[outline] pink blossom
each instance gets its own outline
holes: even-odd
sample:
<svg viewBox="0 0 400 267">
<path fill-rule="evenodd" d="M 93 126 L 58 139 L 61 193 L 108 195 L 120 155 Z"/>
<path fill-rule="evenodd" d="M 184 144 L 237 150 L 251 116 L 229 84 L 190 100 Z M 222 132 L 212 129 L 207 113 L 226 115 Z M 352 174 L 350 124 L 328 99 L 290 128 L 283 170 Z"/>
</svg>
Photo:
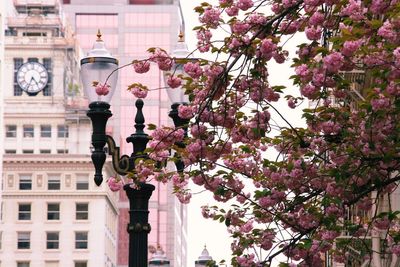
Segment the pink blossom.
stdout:
<svg viewBox="0 0 400 267">
<path fill-rule="evenodd" d="M 189 62 L 184 65 L 184 70 L 188 75 L 194 79 L 195 79 L 199 78 L 202 74 L 203 72 L 198 62 L 194 63 L 193 62 Z"/>
<path fill-rule="evenodd" d="M 282 0 L 282 3 L 285 8 L 288 8 L 295 5 L 295 3 L 296 5 L 298 1 L 296 0 Z"/>
<path fill-rule="evenodd" d="M 134 63 L 133 64 L 133 65 L 135 72 L 140 74 L 148 72 L 150 68 L 150 62 L 146 61 L 139 61 Z"/>
<path fill-rule="evenodd" d="M 253 254 L 248 255 L 238 256 L 236 259 L 239 265 L 239 266 L 244 267 L 250 267 L 254 265 L 254 261 L 255 255 Z"/>
<path fill-rule="evenodd" d="M 287 54 L 288 55 L 287 51 L 283 51 L 280 53 L 276 51 L 273 52 L 273 57 L 276 62 L 276 63 L 281 64 L 285 62 L 286 58 Z"/>
<path fill-rule="evenodd" d="M 288 106 L 293 109 L 296 107 L 296 101 L 297 103 L 296 99 L 295 99 L 292 97 L 291 96 L 288 100 Z"/>
<path fill-rule="evenodd" d="M 385 21 L 385 23 L 380 27 L 378 31 L 378 35 L 392 42 L 395 42 L 397 38 L 397 34 L 393 26 L 389 21 Z"/>
<path fill-rule="evenodd" d="M 321 27 L 317 26 L 319 27 L 310 27 L 306 28 L 305 33 L 306 33 L 306 37 L 310 40 L 315 41 L 319 40 L 321 37 L 322 31 Z"/>
<path fill-rule="evenodd" d="M 171 69 L 173 64 L 172 58 L 163 50 L 157 48 L 153 54 L 150 58 L 150 60 L 158 64 L 159 69 L 165 71 L 167 71 Z"/>
<path fill-rule="evenodd" d="M 186 204 L 190 203 L 190 198 L 191 200 L 192 194 L 190 193 L 182 193 L 178 192 L 180 193 L 176 193 L 176 195 L 178 199 L 182 204 Z"/>
<path fill-rule="evenodd" d="M 239 21 L 235 23 L 232 26 L 232 31 L 237 34 L 244 34 L 249 30 L 251 26 L 247 23 L 245 22 L 241 22 Z"/>
<path fill-rule="evenodd" d="M 332 121 L 326 121 L 321 124 L 322 130 L 325 134 L 337 134 L 339 131 L 341 127 L 337 124 Z"/>
<path fill-rule="evenodd" d="M 306 82 L 310 80 L 311 78 L 311 73 L 308 66 L 306 64 L 302 64 L 302 65 L 296 67 L 295 70 L 296 75 L 300 76 L 300 80 L 303 82 Z"/>
<path fill-rule="evenodd" d="M 114 177 L 110 177 L 107 182 L 108 185 L 111 191 L 115 192 L 120 190 L 123 186 L 122 180 L 118 179 Z"/>
<path fill-rule="evenodd" d="M 345 16 L 349 16 L 352 19 L 358 21 L 364 19 L 364 15 L 366 12 L 366 8 L 363 8 L 362 5 L 362 1 L 356 0 L 350 0 L 347 6 L 342 9 L 341 15 Z"/>
<path fill-rule="evenodd" d="M 253 228 L 253 222 L 254 221 L 250 220 L 248 221 L 243 225 L 240 227 L 240 231 L 244 233 L 249 233 Z"/>
<path fill-rule="evenodd" d="M 284 21 L 280 23 L 279 28 L 280 31 L 285 34 L 293 34 L 299 29 L 300 23 L 297 21 Z"/>
<path fill-rule="evenodd" d="M 395 65 L 398 67 L 400 67 L 400 47 L 397 47 L 393 52 L 393 53 L 395 60 Z"/>
<path fill-rule="evenodd" d="M 320 92 L 319 91 L 319 88 L 315 87 L 314 85 L 308 84 L 301 88 L 301 94 L 311 99 L 314 99 L 316 97 L 316 93 Z"/>
<path fill-rule="evenodd" d="M 324 230 L 326 231 L 323 231 L 321 235 L 321 239 L 327 241 L 332 241 L 341 234 L 336 231 Z"/>
<path fill-rule="evenodd" d="M 317 26 L 322 25 L 323 21 L 324 23 L 325 18 L 324 14 L 318 11 L 317 12 L 313 12 L 315 13 L 310 17 L 309 24 L 313 26 Z"/>
<path fill-rule="evenodd" d="M 309 6 L 315 6 L 319 5 L 324 1 L 318 0 L 304 0 L 304 3 Z"/>
<path fill-rule="evenodd" d="M 219 9 L 208 7 L 200 18 L 200 22 L 206 24 L 212 28 L 216 28 L 219 24 L 219 23 L 221 12 Z"/>
<path fill-rule="evenodd" d="M 383 0 L 372 0 L 372 2 L 370 6 L 370 10 L 375 14 L 381 14 L 390 7 L 389 3 L 387 1 Z"/>
<path fill-rule="evenodd" d="M 396 244 L 397 245 L 393 245 L 391 249 L 392 253 L 397 254 L 395 255 L 400 256 L 400 245 Z"/>
<path fill-rule="evenodd" d="M 108 84 L 104 84 L 104 85 L 99 83 L 95 88 L 96 94 L 100 96 L 104 95 L 105 96 L 109 93 L 110 89 L 110 86 Z"/>
<path fill-rule="evenodd" d="M 193 107 L 186 105 L 180 105 L 178 108 L 178 115 L 179 117 L 184 119 L 188 119 L 192 118 L 194 114 L 193 113 Z"/>
<path fill-rule="evenodd" d="M 148 93 L 148 92 L 147 88 L 144 88 L 139 86 L 135 86 L 131 88 L 131 92 L 135 97 L 140 98 L 146 98 L 146 97 Z"/>
<path fill-rule="evenodd" d="M 377 99 L 372 99 L 371 102 L 372 107 L 375 111 L 383 109 L 390 107 L 390 99 L 387 98 L 382 95 Z"/>
<path fill-rule="evenodd" d="M 267 19 L 264 14 L 257 13 L 253 13 L 249 15 L 249 19 L 248 20 L 250 24 L 255 25 L 264 25 L 266 23 Z"/>
<path fill-rule="evenodd" d="M 181 78 L 180 78 L 176 76 L 169 76 L 167 80 L 167 83 L 170 88 L 177 88 L 181 86 L 182 82 Z"/>
<path fill-rule="evenodd" d="M 204 42 L 209 42 L 211 40 L 212 36 L 212 34 L 210 30 L 201 29 L 197 31 L 196 36 L 199 41 Z"/>
<path fill-rule="evenodd" d="M 324 57 L 324 59 L 323 60 L 325 69 L 328 71 L 332 73 L 338 72 L 341 67 L 342 67 L 344 63 L 344 59 L 343 55 L 339 52 L 334 52 Z"/>
<path fill-rule="evenodd" d="M 361 40 L 357 40 L 355 41 L 346 41 L 343 45 L 343 47 L 342 54 L 346 56 L 352 56 L 354 52 L 358 50 L 360 47 L 362 43 L 362 41 Z"/>
<path fill-rule="evenodd" d="M 275 51 L 277 47 L 276 46 L 272 41 L 271 39 L 264 39 L 261 44 L 260 47 L 260 51 L 263 56 L 268 60 L 272 58 L 272 52 Z"/>
<path fill-rule="evenodd" d="M 400 85 L 395 84 L 397 83 L 391 82 L 390 83 L 386 88 L 386 92 L 390 94 L 391 95 L 396 96 L 400 96 Z"/>
<path fill-rule="evenodd" d="M 225 9 L 225 12 L 228 14 L 226 15 L 233 16 L 237 16 L 239 11 L 239 8 L 236 6 L 232 6 L 230 7 Z"/>
<path fill-rule="evenodd" d="M 249 8 L 253 7 L 254 4 L 252 0 L 238 0 L 237 5 L 238 8 L 244 11 L 248 10 Z"/>
</svg>

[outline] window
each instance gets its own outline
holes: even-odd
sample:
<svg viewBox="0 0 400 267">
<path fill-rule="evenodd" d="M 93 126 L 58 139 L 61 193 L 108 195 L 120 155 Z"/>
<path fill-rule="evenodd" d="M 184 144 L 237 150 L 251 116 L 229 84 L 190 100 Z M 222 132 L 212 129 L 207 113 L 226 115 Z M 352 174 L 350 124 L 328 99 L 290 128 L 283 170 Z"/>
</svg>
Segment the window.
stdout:
<svg viewBox="0 0 400 267">
<path fill-rule="evenodd" d="M 76 220 L 88 220 L 88 203 L 76 203 Z"/>
<path fill-rule="evenodd" d="M 27 138 L 31 138 L 34 137 L 34 126 L 32 125 L 24 125 L 23 128 L 23 137 Z"/>
<path fill-rule="evenodd" d="M 64 125 L 58 125 L 57 130 L 58 128 L 58 138 L 68 138 L 69 136 L 69 131 L 68 126 Z"/>
<path fill-rule="evenodd" d="M 9 150 L 5 150 L 5 154 L 16 154 L 16 150 L 11 149 Z"/>
<path fill-rule="evenodd" d="M 0 232 L 0 251 L 2 248 L 2 232 Z"/>
<path fill-rule="evenodd" d="M 57 149 L 57 153 L 60 154 L 68 154 L 68 149 Z"/>
<path fill-rule="evenodd" d="M 23 59 L 21 58 L 14 58 L 14 96 L 21 96 L 23 91 L 22 90 L 19 85 L 17 81 L 17 72 L 19 68 L 23 65 Z"/>
<path fill-rule="evenodd" d="M 30 232 L 18 232 L 18 236 L 17 247 L 19 249 L 30 249 Z"/>
<path fill-rule="evenodd" d="M 47 206 L 47 220 L 59 220 L 60 218 L 60 204 L 58 203 L 48 203 Z"/>
<path fill-rule="evenodd" d="M 40 126 L 41 130 L 41 137 L 48 138 L 52 137 L 51 136 L 51 125 L 42 125 Z"/>
<path fill-rule="evenodd" d="M 46 86 L 44 87 L 43 91 L 43 95 L 46 96 L 51 96 L 52 94 L 52 62 L 51 58 L 44 58 L 43 61 L 43 65 L 46 69 L 48 72 L 48 82 Z"/>
<path fill-rule="evenodd" d="M 18 212 L 18 220 L 31 220 L 31 204 L 29 203 L 25 203 L 21 204 L 20 202 Z"/>
<path fill-rule="evenodd" d="M 34 37 L 47 36 L 47 33 L 45 32 L 23 32 L 23 36 Z"/>
<path fill-rule="evenodd" d="M 34 62 L 38 63 L 39 61 L 39 59 L 37 58 L 28 58 L 28 62 Z"/>
<path fill-rule="evenodd" d="M 16 133 L 17 129 L 17 126 L 15 125 L 6 125 L 6 137 L 9 138 L 16 138 L 17 132 Z"/>
<path fill-rule="evenodd" d="M 86 175 L 77 175 L 76 185 L 76 189 L 79 190 L 88 190 L 89 188 L 88 176 Z"/>
<path fill-rule="evenodd" d="M 19 180 L 19 189 L 22 190 L 31 190 L 32 188 L 32 180 L 31 175 L 20 175 Z"/>
<path fill-rule="evenodd" d="M 34 152 L 34 150 L 28 149 L 30 150 L 26 150 L 26 149 L 22 151 L 24 155 L 25 154 L 33 154 Z"/>
<path fill-rule="evenodd" d="M 49 149 L 41 149 L 40 152 L 40 154 L 50 154 L 51 152 L 51 150 Z"/>
<path fill-rule="evenodd" d="M 50 174 L 52 175 L 48 175 L 48 190 L 60 190 L 61 183 L 60 179 L 60 175 L 54 174 Z"/>
<path fill-rule="evenodd" d="M 47 232 L 46 247 L 48 249 L 58 249 L 59 247 L 59 233 L 57 232 Z"/>
<path fill-rule="evenodd" d="M 87 267 L 87 262 L 85 261 L 79 261 L 75 262 L 75 263 L 74 267 Z"/>
<path fill-rule="evenodd" d="M 30 263 L 28 262 L 17 262 L 17 267 L 30 267 Z"/>
<path fill-rule="evenodd" d="M 88 247 L 88 232 L 75 232 L 75 248 L 78 249 L 87 249 Z"/>
</svg>

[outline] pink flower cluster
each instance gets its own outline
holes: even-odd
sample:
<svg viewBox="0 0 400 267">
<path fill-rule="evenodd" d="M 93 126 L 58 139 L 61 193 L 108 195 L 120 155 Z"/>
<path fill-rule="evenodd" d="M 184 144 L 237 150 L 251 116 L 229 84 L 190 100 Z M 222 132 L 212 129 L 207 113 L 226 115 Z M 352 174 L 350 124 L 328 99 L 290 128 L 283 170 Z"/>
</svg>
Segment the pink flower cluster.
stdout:
<svg viewBox="0 0 400 267">
<path fill-rule="evenodd" d="M 174 76 L 173 77 L 172 75 L 168 77 L 167 82 L 167 83 L 169 87 L 174 89 L 180 87 L 182 84 L 182 79 L 180 77 Z"/>
<path fill-rule="evenodd" d="M 196 79 L 200 77 L 203 73 L 203 71 L 201 68 L 199 63 L 197 62 L 189 62 L 184 65 L 184 70 L 191 78 Z"/>
<path fill-rule="evenodd" d="M 123 186 L 123 181 L 119 179 L 114 177 L 110 177 L 107 182 L 108 185 L 111 191 L 115 192 L 121 190 L 121 189 Z"/>
<path fill-rule="evenodd" d="M 143 86 L 137 86 L 139 85 L 135 86 L 134 86 L 130 88 L 131 92 L 134 96 L 138 98 L 142 98 L 142 99 L 147 97 L 148 91 L 148 89 L 147 88 Z"/>
<path fill-rule="evenodd" d="M 163 71 L 167 71 L 171 70 L 173 64 L 173 60 L 172 59 L 164 50 L 157 48 L 153 53 L 150 58 L 150 61 L 157 63 L 159 69 Z"/>
<path fill-rule="evenodd" d="M 104 85 L 99 83 L 99 84 L 96 85 L 95 90 L 97 95 L 102 96 L 102 95 L 105 96 L 109 94 L 110 90 L 110 86 L 108 84 L 104 84 Z"/>
<path fill-rule="evenodd" d="M 204 12 L 202 16 L 199 18 L 200 22 L 205 24 L 212 28 L 216 28 L 218 26 L 220 18 L 221 12 L 219 9 L 208 7 Z"/>
<path fill-rule="evenodd" d="M 135 72 L 140 74 L 148 72 L 150 68 L 150 62 L 146 60 L 144 61 L 138 61 L 133 63 L 133 65 Z"/>
</svg>

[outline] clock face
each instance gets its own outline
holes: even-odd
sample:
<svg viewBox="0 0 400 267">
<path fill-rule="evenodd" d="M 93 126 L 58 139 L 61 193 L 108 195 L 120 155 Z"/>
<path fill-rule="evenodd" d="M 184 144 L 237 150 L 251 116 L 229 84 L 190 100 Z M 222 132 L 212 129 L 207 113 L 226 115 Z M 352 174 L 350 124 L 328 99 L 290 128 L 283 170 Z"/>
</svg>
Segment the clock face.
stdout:
<svg viewBox="0 0 400 267">
<path fill-rule="evenodd" d="M 37 62 L 29 62 L 24 64 L 18 69 L 17 76 L 17 80 L 18 84 L 21 88 L 23 90 L 29 94 L 34 95 L 41 91 L 47 85 L 48 79 L 48 73 L 45 67 L 41 64 Z"/>
</svg>

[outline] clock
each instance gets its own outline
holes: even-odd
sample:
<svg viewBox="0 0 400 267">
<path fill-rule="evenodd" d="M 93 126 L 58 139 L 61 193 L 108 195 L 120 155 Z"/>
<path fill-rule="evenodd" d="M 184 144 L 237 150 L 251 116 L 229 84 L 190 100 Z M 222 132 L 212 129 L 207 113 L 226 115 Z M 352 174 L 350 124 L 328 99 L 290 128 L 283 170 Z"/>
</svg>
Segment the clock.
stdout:
<svg viewBox="0 0 400 267">
<path fill-rule="evenodd" d="M 20 67 L 17 72 L 17 82 L 21 89 L 29 95 L 35 95 L 41 91 L 47 85 L 49 76 L 47 71 L 45 67 L 41 64 L 37 62 L 27 62 Z"/>
</svg>

